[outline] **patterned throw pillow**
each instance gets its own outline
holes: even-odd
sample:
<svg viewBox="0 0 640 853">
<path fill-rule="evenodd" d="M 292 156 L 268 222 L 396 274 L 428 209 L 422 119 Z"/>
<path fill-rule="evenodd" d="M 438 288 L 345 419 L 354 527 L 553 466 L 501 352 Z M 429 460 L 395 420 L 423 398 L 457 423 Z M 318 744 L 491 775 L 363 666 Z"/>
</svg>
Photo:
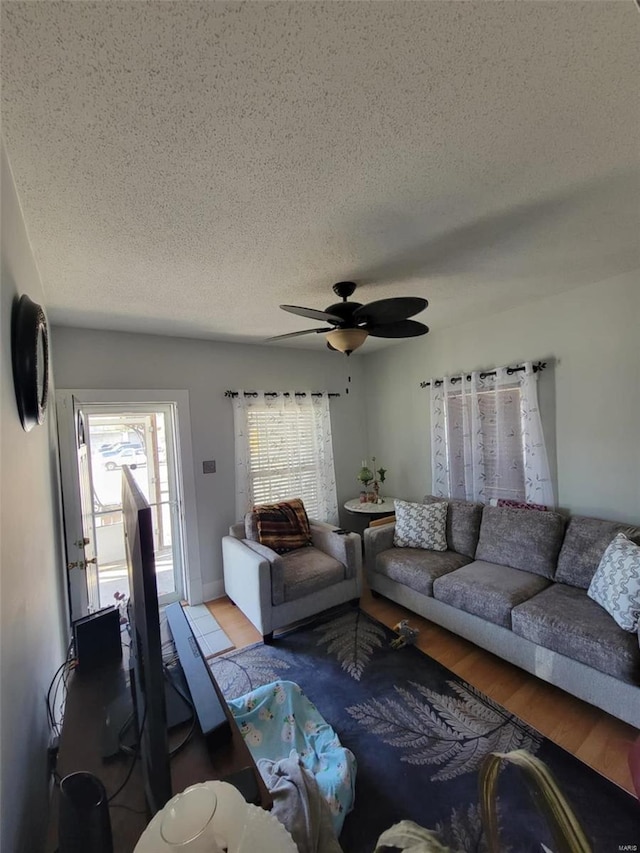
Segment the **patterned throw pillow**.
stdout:
<svg viewBox="0 0 640 853">
<path fill-rule="evenodd" d="M 396 521 L 394 535 L 394 546 L 399 547 L 408 547 L 439 551 L 447 551 L 446 524 L 448 505 L 446 501 L 429 504 L 407 502 L 400 500 L 394 500 Z"/>
<path fill-rule="evenodd" d="M 605 551 L 588 589 L 588 596 L 604 608 L 624 630 L 632 632 L 637 630 L 640 619 L 640 547 L 626 537 L 624 533 L 618 533 Z"/>
</svg>

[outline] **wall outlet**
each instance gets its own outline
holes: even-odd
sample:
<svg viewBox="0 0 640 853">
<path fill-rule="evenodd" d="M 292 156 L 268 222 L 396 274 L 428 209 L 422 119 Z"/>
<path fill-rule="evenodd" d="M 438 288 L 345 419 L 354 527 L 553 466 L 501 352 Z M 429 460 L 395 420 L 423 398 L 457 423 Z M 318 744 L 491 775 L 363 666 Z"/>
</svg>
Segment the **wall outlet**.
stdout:
<svg viewBox="0 0 640 853">
<path fill-rule="evenodd" d="M 206 474 L 216 473 L 216 464 L 215 460 L 210 460 L 208 461 L 203 461 L 203 473 Z"/>
</svg>

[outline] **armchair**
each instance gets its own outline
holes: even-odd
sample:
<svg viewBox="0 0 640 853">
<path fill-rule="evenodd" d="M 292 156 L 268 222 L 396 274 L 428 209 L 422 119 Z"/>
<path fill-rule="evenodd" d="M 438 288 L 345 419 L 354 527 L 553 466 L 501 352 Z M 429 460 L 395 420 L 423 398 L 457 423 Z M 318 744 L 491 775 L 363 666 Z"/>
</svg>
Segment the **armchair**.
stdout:
<svg viewBox="0 0 640 853">
<path fill-rule="evenodd" d="M 333 525 L 311 520 L 310 525 L 312 544 L 280 555 L 270 548 L 246 537 L 245 523 L 241 522 L 231 526 L 229 533 L 222 541 L 225 592 L 263 636 L 265 643 L 272 642 L 273 631 L 347 601 L 358 601 L 361 592 L 362 558 L 361 537 L 355 533 L 336 533 Z"/>
</svg>

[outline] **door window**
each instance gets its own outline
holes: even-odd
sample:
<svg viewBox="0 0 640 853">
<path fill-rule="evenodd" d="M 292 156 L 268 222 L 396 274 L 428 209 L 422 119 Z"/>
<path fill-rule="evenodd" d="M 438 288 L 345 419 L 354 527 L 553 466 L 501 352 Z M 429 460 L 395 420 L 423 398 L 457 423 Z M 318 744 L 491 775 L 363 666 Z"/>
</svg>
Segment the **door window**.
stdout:
<svg viewBox="0 0 640 853">
<path fill-rule="evenodd" d="M 182 575 L 183 555 L 180 522 L 180 503 L 175 461 L 173 430 L 173 413 L 168 406 L 158 410 L 140 409 L 115 410 L 114 405 L 84 405 L 83 409 L 89 449 L 98 576 L 99 601 L 101 607 L 114 603 L 114 594 L 129 594 L 121 501 L 122 469 L 125 465 L 130 468 L 136 481 L 152 508 L 154 535 L 157 586 L 161 604 L 182 597 Z"/>
</svg>

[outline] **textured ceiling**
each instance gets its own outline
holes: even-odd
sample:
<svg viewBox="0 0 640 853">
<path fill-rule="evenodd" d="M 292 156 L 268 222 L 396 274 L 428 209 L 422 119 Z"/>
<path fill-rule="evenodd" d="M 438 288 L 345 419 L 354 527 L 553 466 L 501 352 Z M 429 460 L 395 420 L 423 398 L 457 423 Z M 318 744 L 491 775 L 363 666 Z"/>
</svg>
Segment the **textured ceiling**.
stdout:
<svg viewBox="0 0 640 853">
<path fill-rule="evenodd" d="M 400 295 L 426 296 L 431 307 L 417 318 L 435 329 L 638 268 L 640 103 L 637 79 L 640 15 L 635 2 L 301 2 L 295 3 L 107 2 L 2 2 L 2 130 L 53 321 L 62 324 L 258 342 L 266 337 L 319 325 L 278 310 L 279 302 L 323 308 L 335 300 L 330 284 L 351 277 L 362 284 L 355 296 L 360 302 Z M 322 347 L 322 336 L 309 335 L 285 345 Z M 370 339 L 361 352 L 385 343 Z"/>
</svg>

